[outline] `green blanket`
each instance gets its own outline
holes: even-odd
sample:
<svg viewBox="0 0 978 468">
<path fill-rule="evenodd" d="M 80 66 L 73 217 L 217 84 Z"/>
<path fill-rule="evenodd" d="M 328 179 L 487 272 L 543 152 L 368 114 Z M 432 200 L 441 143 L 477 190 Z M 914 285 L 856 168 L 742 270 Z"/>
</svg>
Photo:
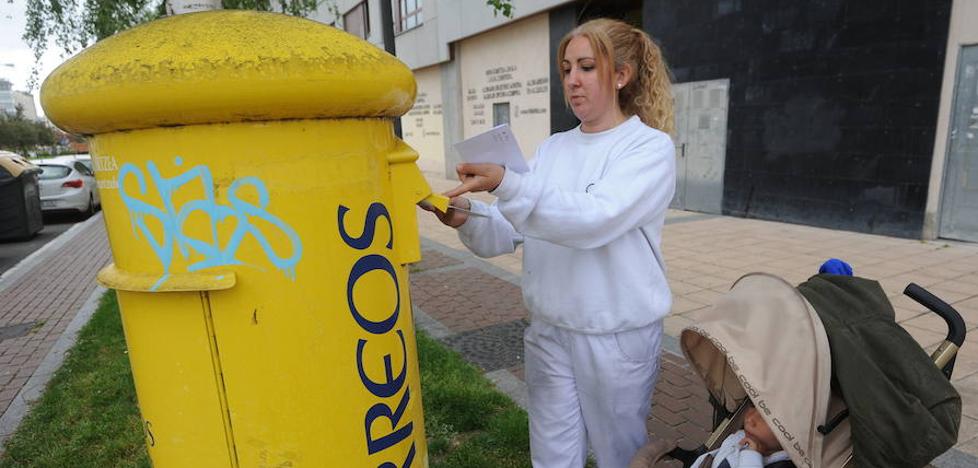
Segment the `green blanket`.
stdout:
<svg viewBox="0 0 978 468">
<path fill-rule="evenodd" d="M 961 411 L 960 396 L 928 356 L 908 333 L 895 322 L 893 309 L 880 285 L 875 281 L 856 277 L 835 275 L 815 275 L 797 288 L 814 307 L 824 325 L 830 345 L 833 369 L 833 386 L 837 385 L 850 410 L 854 462 L 857 467 L 922 467 L 956 444 Z"/>
</svg>

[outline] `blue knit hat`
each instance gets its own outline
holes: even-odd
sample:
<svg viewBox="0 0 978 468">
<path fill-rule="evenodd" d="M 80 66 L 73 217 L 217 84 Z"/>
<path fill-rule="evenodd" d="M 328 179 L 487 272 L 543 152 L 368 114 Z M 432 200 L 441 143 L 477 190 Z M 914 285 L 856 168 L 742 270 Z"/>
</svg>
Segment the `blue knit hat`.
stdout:
<svg viewBox="0 0 978 468">
<path fill-rule="evenodd" d="M 840 275 L 853 276 L 853 272 L 852 268 L 848 263 L 836 258 L 831 258 L 822 264 L 819 270 L 819 274 L 827 274 Z"/>
</svg>

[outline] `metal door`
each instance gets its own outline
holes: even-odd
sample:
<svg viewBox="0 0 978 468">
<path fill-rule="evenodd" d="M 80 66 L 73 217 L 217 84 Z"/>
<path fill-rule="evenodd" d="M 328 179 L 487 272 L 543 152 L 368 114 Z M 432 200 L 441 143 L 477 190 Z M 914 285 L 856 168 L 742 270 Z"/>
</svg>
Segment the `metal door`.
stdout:
<svg viewBox="0 0 978 468">
<path fill-rule="evenodd" d="M 674 86 L 676 121 L 677 190 L 671 207 L 707 213 L 721 213 L 722 207 L 724 166 L 725 160 L 729 80 L 723 79 L 679 84 Z"/>
<path fill-rule="evenodd" d="M 968 46 L 961 49 L 957 75 L 949 135 L 947 161 L 945 167 L 943 194 L 940 218 L 940 237 L 978 242 L 978 46 Z"/>
<path fill-rule="evenodd" d="M 685 149 L 687 145 L 687 125 L 686 125 L 688 114 L 686 108 L 689 96 L 689 88 L 688 84 L 674 84 L 672 88 L 674 100 L 675 128 L 674 142 L 675 146 L 676 162 L 676 187 L 673 199 L 669 208 L 680 209 L 685 209 L 685 198 L 686 166 Z"/>
</svg>

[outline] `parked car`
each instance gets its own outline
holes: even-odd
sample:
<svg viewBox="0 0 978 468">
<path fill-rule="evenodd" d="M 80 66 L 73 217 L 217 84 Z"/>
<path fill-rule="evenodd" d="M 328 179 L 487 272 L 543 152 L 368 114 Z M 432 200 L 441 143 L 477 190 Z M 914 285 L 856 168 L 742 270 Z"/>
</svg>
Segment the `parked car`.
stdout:
<svg viewBox="0 0 978 468">
<path fill-rule="evenodd" d="M 43 212 L 73 211 L 89 215 L 94 214 L 101 204 L 90 157 L 86 155 L 68 155 L 32 161 L 43 170 L 39 177 L 40 189 L 41 208 Z"/>
</svg>

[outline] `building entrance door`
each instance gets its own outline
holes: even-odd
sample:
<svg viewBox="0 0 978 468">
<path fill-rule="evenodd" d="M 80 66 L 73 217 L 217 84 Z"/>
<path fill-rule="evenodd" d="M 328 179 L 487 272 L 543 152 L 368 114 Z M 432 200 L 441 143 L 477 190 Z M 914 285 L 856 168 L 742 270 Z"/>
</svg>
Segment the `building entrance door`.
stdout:
<svg viewBox="0 0 978 468">
<path fill-rule="evenodd" d="M 947 160 L 945 169 L 940 219 L 940 237 L 978 242 L 978 46 L 968 46 L 962 48 L 959 59 L 949 136 Z"/>
<path fill-rule="evenodd" d="M 725 164 L 729 79 L 722 79 L 678 84 L 673 85 L 676 123 L 676 156 L 677 186 L 670 208 L 718 214 L 722 212 L 724 162 Z"/>
</svg>

